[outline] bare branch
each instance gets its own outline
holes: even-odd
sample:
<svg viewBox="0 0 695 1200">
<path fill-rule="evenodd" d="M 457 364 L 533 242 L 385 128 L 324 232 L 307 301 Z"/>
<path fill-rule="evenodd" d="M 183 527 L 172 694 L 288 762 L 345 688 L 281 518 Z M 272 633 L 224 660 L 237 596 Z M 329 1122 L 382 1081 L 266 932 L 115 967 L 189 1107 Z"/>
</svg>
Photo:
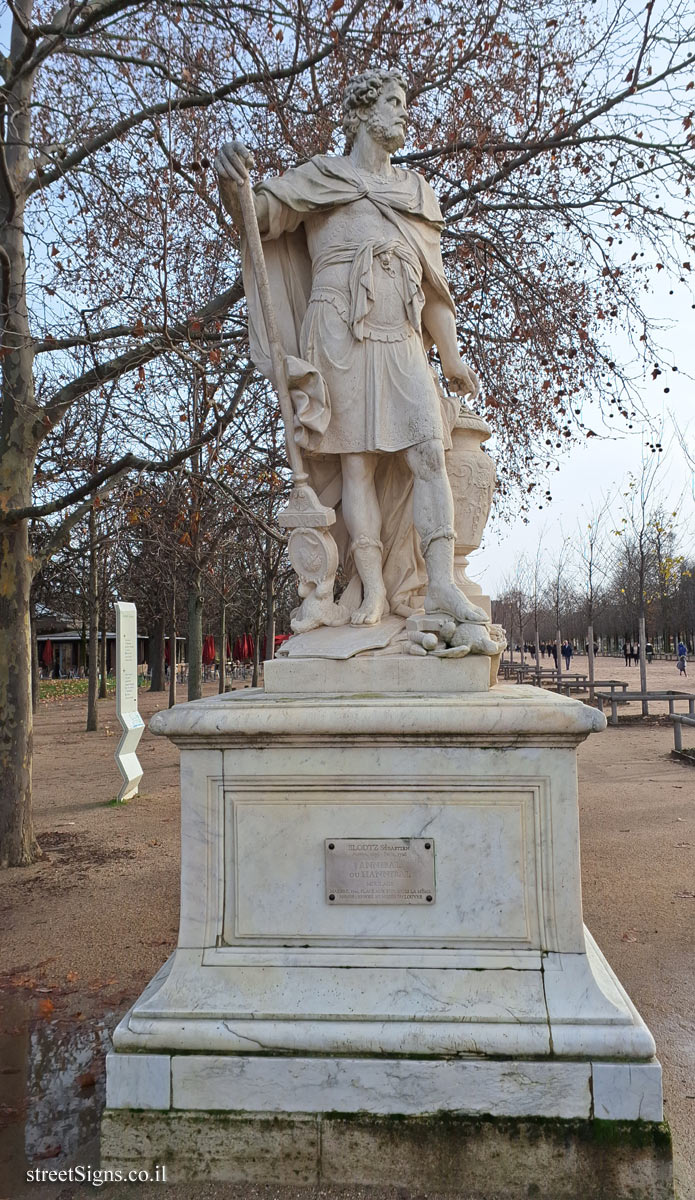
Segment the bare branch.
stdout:
<svg viewBox="0 0 695 1200">
<path fill-rule="evenodd" d="M 170 350 L 191 337 L 191 324 L 202 324 L 224 313 L 243 296 L 242 279 L 238 278 L 232 286 L 211 301 L 188 321 L 177 323 L 169 327 L 167 337 L 159 336 L 94 367 L 59 390 L 40 412 L 35 427 L 35 435 L 40 438 L 60 421 L 71 405 L 80 397 L 109 381 L 115 379 L 140 367 Z"/>
<path fill-rule="evenodd" d="M 13 524 L 26 519 L 41 519 L 52 515 L 83 499 L 116 476 L 120 477 L 133 470 L 159 474 L 169 472 L 219 436 L 232 420 L 253 371 L 253 366 L 248 363 L 243 370 L 230 403 L 224 413 L 218 417 L 209 430 L 193 442 L 162 460 L 144 458 L 131 453 L 126 454 L 94 475 L 84 484 L 64 496 L 42 505 L 32 505 L 6 511 L 2 516 L 2 524 Z"/>
<path fill-rule="evenodd" d="M 171 112 L 177 112 L 200 107 L 206 108 L 230 96 L 235 92 L 252 84 L 283 79 L 299 74 L 320 62 L 335 51 L 335 41 L 331 37 L 322 48 L 289 67 L 263 70 L 241 74 L 226 84 L 214 90 L 184 96 L 175 100 L 168 98 L 156 104 L 150 105 L 116 122 L 66 156 L 56 168 L 47 172 L 38 172 L 25 188 L 28 195 L 59 180 L 69 171 L 106 145 L 154 117 Z M 357 0 L 340 29 L 339 37 L 342 37 L 368 0 Z"/>
</svg>

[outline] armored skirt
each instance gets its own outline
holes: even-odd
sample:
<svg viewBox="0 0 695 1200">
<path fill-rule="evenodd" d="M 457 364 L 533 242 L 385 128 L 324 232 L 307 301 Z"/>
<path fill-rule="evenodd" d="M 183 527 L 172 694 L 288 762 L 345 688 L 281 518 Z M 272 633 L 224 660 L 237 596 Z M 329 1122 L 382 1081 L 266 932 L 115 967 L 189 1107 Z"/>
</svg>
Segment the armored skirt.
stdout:
<svg viewBox="0 0 695 1200">
<path fill-rule="evenodd" d="M 301 332 L 301 354 L 322 374 L 331 416 L 319 444 L 311 446 L 315 454 L 335 454 L 399 451 L 431 439 L 445 439 L 439 394 L 419 327 L 420 271 L 418 262 L 406 246 L 397 241 L 336 249 L 314 264 L 313 285 Z"/>
</svg>

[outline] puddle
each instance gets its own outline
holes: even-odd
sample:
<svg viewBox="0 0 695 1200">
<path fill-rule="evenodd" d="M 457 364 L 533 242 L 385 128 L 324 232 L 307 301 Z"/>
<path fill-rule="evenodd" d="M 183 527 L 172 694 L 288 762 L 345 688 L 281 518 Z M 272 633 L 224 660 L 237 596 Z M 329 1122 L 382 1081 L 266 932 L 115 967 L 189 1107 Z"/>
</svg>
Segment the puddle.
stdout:
<svg viewBox="0 0 695 1200">
<path fill-rule="evenodd" d="M 100 1115 L 104 1104 L 104 1058 L 111 1045 L 111 1033 L 117 1021 L 116 1014 L 84 1021 L 67 1016 L 52 1020 L 40 1016 L 40 1004 L 13 994 L 2 993 L 0 999 L 0 1200 L 12 1200 L 37 1189 L 26 1182 L 26 1171 L 33 1166 L 56 1168 L 75 1160 L 79 1150 L 98 1136 Z"/>
</svg>

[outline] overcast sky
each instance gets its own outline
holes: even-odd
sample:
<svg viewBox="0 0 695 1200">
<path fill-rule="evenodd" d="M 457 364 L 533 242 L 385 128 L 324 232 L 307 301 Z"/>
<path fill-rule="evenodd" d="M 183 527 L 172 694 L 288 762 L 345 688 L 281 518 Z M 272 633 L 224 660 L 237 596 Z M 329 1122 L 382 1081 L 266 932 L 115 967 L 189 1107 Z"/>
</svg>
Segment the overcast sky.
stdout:
<svg viewBox="0 0 695 1200">
<path fill-rule="evenodd" d="M 553 502 L 529 513 L 527 525 L 520 518 L 510 523 L 491 517 L 481 550 L 471 556 L 469 572 L 493 598 L 513 574 L 520 555 L 534 559 L 540 539 L 549 563 L 566 537 L 575 537 L 579 520 L 586 524 L 586 516 L 605 493 L 616 493 L 628 480 L 630 471 L 639 475 L 645 442 L 661 432 L 664 450 L 659 483 L 665 502 L 679 508 L 683 549 L 695 550 L 695 498 L 692 472 L 675 437 L 673 417 L 695 451 L 695 313 L 692 294 L 684 286 L 660 276 L 647 306 L 650 314 L 658 314 L 666 326 L 661 335 L 665 363 L 676 365 L 679 372 L 666 371 L 654 382 L 651 378 L 651 367 L 640 390 L 645 408 L 650 414 L 652 429 L 640 422 L 630 433 L 621 417 L 603 421 L 594 406 L 586 423 L 606 437 L 589 439 L 576 446 L 561 460 L 559 474 L 552 466 L 547 475 Z M 614 346 L 616 357 L 626 352 L 619 335 Z M 616 433 L 612 435 L 611 425 L 616 424 Z"/>
</svg>

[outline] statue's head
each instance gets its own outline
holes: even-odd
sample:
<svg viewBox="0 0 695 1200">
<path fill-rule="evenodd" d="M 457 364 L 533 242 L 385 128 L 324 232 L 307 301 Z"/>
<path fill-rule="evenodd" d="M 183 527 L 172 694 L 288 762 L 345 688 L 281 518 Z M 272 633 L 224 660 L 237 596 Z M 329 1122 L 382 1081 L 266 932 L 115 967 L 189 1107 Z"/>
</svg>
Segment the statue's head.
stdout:
<svg viewBox="0 0 695 1200">
<path fill-rule="evenodd" d="M 391 153 L 404 145 L 407 116 L 406 96 L 407 82 L 404 76 L 397 70 L 370 70 L 352 78 L 347 85 L 343 98 L 343 127 L 349 151 L 357 136 L 361 125 L 365 125 L 367 133 Z"/>
</svg>

